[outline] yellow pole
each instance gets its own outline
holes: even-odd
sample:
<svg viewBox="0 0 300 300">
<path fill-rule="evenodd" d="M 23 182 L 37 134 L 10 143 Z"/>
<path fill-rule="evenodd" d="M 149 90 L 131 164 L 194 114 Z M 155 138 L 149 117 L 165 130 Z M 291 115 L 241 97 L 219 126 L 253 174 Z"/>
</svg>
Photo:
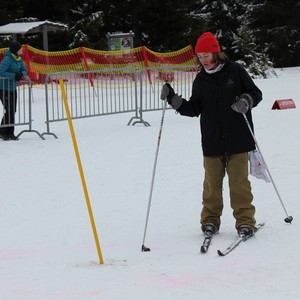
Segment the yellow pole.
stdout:
<svg viewBox="0 0 300 300">
<path fill-rule="evenodd" d="M 63 79 L 60 79 L 59 82 L 62 94 L 66 112 L 71 135 L 72 137 L 73 144 L 76 157 L 79 171 L 82 183 L 85 196 L 91 224 L 93 231 L 95 241 L 99 259 L 100 263 L 100 264 L 104 264 L 104 261 L 102 256 L 101 249 L 98 237 L 92 210 L 90 202 L 89 196 L 85 179 L 81 162 L 74 130 L 71 116 L 69 106 L 67 100 L 67 96 L 65 90 Z"/>
</svg>

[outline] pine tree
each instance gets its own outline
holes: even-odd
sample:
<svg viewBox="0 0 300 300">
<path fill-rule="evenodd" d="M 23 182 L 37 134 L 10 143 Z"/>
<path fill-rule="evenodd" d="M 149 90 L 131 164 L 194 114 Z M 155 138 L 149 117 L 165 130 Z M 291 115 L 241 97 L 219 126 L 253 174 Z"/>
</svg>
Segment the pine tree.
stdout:
<svg viewBox="0 0 300 300">
<path fill-rule="evenodd" d="M 245 20 L 240 26 L 237 31 L 238 34 L 236 39 L 233 43 L 233 47 L 236 51 L 240 53 L 241 58 L 237 61 L 245 67 L 249 72 L 253 78 L 260 78 L 258 77 L 266 78 L 272 75 L 276 75 L 276 74 L 273 68 L 273 63 L 270 61 L 265 49 L 258 51 L 258 45 L 255 37 L 252 30 L 247 26 L 247 21 Z"/>
<path fill-rule="evenodd" d="M 267 49 L 261 46 L 255 34 L 255 32 L 252 28 L 252 24 L 254 20 L 254 12 L 262 5 L 252 3 L 251 6 L 247 0 L 247 2 L 244 1 L 244 6 L 245 12 L 238 17 L 240 25 L 237 30 L 237 35 L 235 40 L 233 43 L 233 49 L 242 57 L 237 61 L 240 63 L 251 73 L 253 77 L 261 77 L 266 78 L 272 75 L 276 75 L 276 74 L 273 68 L 273 63 L 271 62 L 267 53 Z"/>
<path fill-rule="evenodd" d="M 283 67 L 300 65 L 300 0 L 248 0 L 221 0 L 217 1 L 207 0 L 167 0 L 163 1 L 157 0 L 82 0 L 54 0 L 50 2 L 38 1 L 33 4 L 31 0 L 0 0 L 0 26 L 19 20 L 47 20 L 60 22 L 68 25 L 70 30 L 62 32 L 48 32 L 49 51 L 64 50 L 70 47 L 86 46 L 91 48 L 108 50 L 107 33 L 117 31 L 128 32 L 132 30 L 135 34 L 135 47 L 144 45 L 155 51 L 162 51 L 166 52 L 177 50 L 190 44 L 194 46 L 200 34 L 209 30 L 217 36 L 224 51 L 232 60 L 241 62 L 256 75 L 265 76 L 268 72 L 271 59 L 275 67 Z M 28 43 L 34 47 L 41 48 L 42 43 L 41 36 L 20 36 L 20 41 Z M 0 47 L 6 47 L 8 42 L 4 37 L 0 37 Z"/>
<path fill-rule="evenodd" d="M 188 45 L 192 42 L 190 35 L 192 30 L 199 32 L 193 18 L 191 18 L 189 8 L 194 1 L 190 0 L 183 1 L 179 0 L 130 0 L 124 1 L 121 6 L 119 0 L 114 0 L 108 1 L 104 0 L 100 0 L 103 13 L 103 26 L 100 30 L 101 37 L 106 36 L 107 32 L 113 32 L 117 31 L 128 32 L 131 30 L 135 33 L 135 46 L 139 46 L 143 45 L 148 47 L 154 51 L 168 51 L 177 50 Z"/>
<path fill-rule="evenodd" d="M 266 77 L 271 73 L 273 73 L 272 62 L 270 61 L 265 49 L 259 46 L 255 33 L 251 26 L 253 21 L 253 11 L 259 7 L 258 1 L 247 1 L 243 0 L 237 1 L 233 0 L 215 1 L 204 0 L 201 1 L 202 7 L 200 11 L 206 15 L 206 25 L 207 29 L 215 34 L 218 38 L 220 42 L 222 50 L 228 55 L 231 60 L 239 62 L 251 73 L 253 77 Z"/>
<path fill-rule="evenodd" d="M 274 67 L 284 67 L 300 65 L 300 1 L 298 0 L 287 0 L 283 1 L 277 0 L 266 0 L 261 7 L 258 8 L 255 12 L 256 19 L 253 23 L 253 28 L 257 37 L 258 41 L 266 51 L 274 63 Z"/>
<path fill-rule="evenodd" d="M 24 13 L 21 0 L 1 0 L 0 5 L 0 26 L 5 25 L 15 20 L 16 19 L 23 17 Z"/>
<path fill-rule="evenodd" d="M 240 25 L 239 17 L 245 13 L 245 8 L 244 1 L 229 0 L 217 1 L 204 0 L 200 2 L 202 5 L 201 12 L 206 15 L 206 25 L 207 31 L 210 31 L 216 35 L 219 40 L 223 50 L 232 60 L 236 60 L 240 58 L 238 53 L 233 49 L 232 50 L 232 45 L 236 38 L 238 34 L 238 29 Z"/>
<path fill-rule="evenodd" d="M 74 22 L 74 26 L 71 27 L 71 31 L 73 35 L 73 40 L 69 47 L 72 48 L 83 46 L 95 49 L 105 49 L 107 44 L 106 39 L 101 39 L 100 34 L 100 30 L 103 26 L 103 15 L 102 11 L 91 10 L 91 7 L 87 6 L 76 11 L 81 13 L 81 17 L 78 21 Z"/>
</svg>

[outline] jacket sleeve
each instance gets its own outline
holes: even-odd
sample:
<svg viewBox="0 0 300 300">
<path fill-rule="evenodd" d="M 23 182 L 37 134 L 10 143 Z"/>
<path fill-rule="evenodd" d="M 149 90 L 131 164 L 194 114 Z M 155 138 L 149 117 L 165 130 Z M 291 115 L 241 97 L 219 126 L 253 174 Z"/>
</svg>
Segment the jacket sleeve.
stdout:
<svg viewBox="0 0 300 300">
<path fill-rule="evenodd" d="M 240 67 L 240 74 L 242 85 L 242 93 L 246 93 L 250 94 L 253 100 L 253 107 L 257 106 L 258 104 L 262 99 L 262 94 L 261 90 L 257 87 L 252 79 L 246 70 L 241 66 Z"/>
<path fill-rule="evenodd" d="M 22 73 L 23 77 L 26 77 L 27 73 L 27 70 L 25 65 L 23 61 L 22 60 L 21 68 L 20 72 Z"/>
<path fill-rule="evenodd" d="M 177 110 L 181 115 L 192 117 L 197 117 L 201 114 L 202 110 L 202 105 L 200 100 L 199 91 L 198 93 L 199 90 L 194 80 L 192 90 L 192 94 L 189 100 L 183 99 L 183 103 L 182 104 Z"/>
<path fill-rule="evenodd" d="M 11 61 L 9 57 L 5 56 L 1 62 L 0 67 L 0 77 L 3 77 L 13 79 L 15 77 L 15 73 L 9 72 L 8 70 L 10 66 Z"/>
</svg>

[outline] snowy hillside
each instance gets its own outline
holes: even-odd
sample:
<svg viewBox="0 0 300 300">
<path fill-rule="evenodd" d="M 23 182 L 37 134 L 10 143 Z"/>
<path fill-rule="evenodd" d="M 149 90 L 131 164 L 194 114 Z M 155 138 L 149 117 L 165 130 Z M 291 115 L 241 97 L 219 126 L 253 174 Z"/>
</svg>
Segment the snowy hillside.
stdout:
<svg viewBox="0 0 300 300">
<path fill-rule="evenodd" d="M 182 117 L 169 110 L 166 113 L 160 148 L 146 240 L 146 245 L 151 248 L 151 252 L 141 252 L 142 241 L 161 112 L 146 113 L 143 118 L 153 126 L 125 126 L 132 115 L 124 114 L 79 120 L 73 122 L 104 260 L 104 264 L 100 266 L 67 121 L 55 123 L 50 127 L 59 138 L 48 137 L 43 141 L 34 134 L 23 134 L 19 141 L 0 141 L 0 171 L 1 189 L 0 212 L 1 243 L 0 252 L 0 300 L 71 299 L 131 300 L 176 299 L 285 300 L 300 299 L 300 257 L 299 221 L 300 137 L 300 67 L 278 70 L 278 78 L 255 80 L 265 98 L 253 112 L 256 137 L 287 210 L 295 218 L 291 225 L 284 222 L 285 215 L 272 184 L 251 177 L 258 222 L 265 221 L 266 225 L 254 238 L 241 245 L 227 257 L 218 257 L 217 250 L 223 250 L 236 236 L 234 221 L 229 203 L 227 178 L 224 183 L 225 206 L 220 233 L 214 239 L 207 254 L 200 254 L 200 245 L 203 238 L 199 223 L 203 174 L 200 140 L 199 119 Z M 35 86 L 33 109 L 34 129 L 45 132 L 44 115 L 44 89 Z M 297 109 L 271 110 L 274 100 L 293 98 Z"/>
</svg>

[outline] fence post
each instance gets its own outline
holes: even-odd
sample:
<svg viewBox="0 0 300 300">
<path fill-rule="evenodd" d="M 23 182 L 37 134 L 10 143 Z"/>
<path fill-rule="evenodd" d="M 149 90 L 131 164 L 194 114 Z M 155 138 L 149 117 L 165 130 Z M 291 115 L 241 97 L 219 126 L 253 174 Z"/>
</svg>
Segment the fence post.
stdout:
<svg viewBox="0 0 300 300">
<path fill-rule="evenodd" d="M 67 97 L 64 85 L 63 79 L 59 79 L 59 82 L 61 90 L 63 100 L 67 116 L 70 131 L 76 156 L 79 171 L 82 183 L 87 206 L 88 207 L 88 211 L 93 232 L 97 250 L 98 255 L 100 264 L 104 264 L 104 260 L 103 259 L 100 245 L 96 227 L 90 202 L 88 191 L 86 183 L 82 166 L 80 157 L 77 143 L 74 130 L 70 111 L 67 99 Z"/>
</svg>

